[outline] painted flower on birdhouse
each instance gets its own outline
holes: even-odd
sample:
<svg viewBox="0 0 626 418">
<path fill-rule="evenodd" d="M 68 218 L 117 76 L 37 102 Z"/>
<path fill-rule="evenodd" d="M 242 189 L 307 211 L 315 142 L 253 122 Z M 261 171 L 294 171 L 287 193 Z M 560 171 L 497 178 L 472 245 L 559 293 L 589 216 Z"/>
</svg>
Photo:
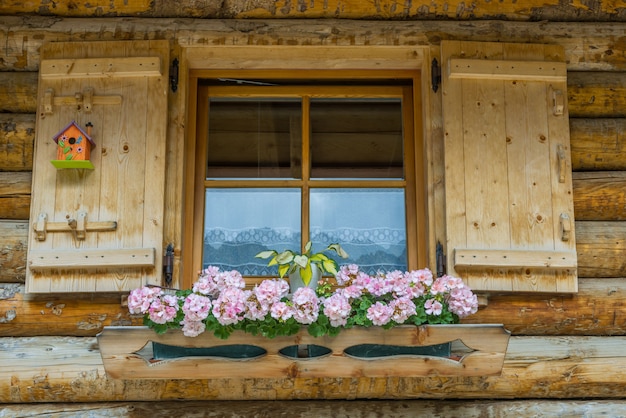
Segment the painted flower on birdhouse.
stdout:
<svg viewBox="0 0 626 418">
<path fill-rule="evenodd" d="M 51 161 L 54 166 L 58 168 L 88 168 L 93 169 L 94 167 L 90 160 L 90 151 L 95 145 L 90 135 L 91 127 L 91 123 L 87 123 L 87 133 L 77 125 L 75 121 L 72 121 L 52 138 L 57 145 L 57 155 L 56 160 Z"/>
</svg>

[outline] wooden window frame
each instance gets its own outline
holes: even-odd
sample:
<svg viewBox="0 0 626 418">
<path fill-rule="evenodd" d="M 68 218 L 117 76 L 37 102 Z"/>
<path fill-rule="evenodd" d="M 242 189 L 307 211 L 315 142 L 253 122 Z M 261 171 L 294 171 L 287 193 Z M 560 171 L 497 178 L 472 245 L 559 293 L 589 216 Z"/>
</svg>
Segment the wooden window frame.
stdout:
<svg viewBox="0 0 626 418">
<path fill-rule="evenodd" d="M 427 65 L 429 52 L 428 48 L 412 47 L 286 47 L 282 48 L 236 47 L 230 48 L 217 47 L 213 48 L 187 48 L 184 52 L 185 57 L 183 67 L 187 92 L 187 112 L 185 155 L 195 158 L 184 157 L 185 176 L 183 222 L 183 241 L 181 287 L 190 287 L 195 280 L 202 258 L 202 242 L 198 240 L 194 219 L 204 210 L 204 182 L 197 181 L 197 167 L 204 167 L 205 154 L 196 150 L 198 133 L 206 130 L 206 126 L 198 126 L 197 113 L 201 104 L 198 95 L 198 83 L 200 79 L 249 77 L 253 70 L 255 77 L 262 78 L 285 79 L 290 78 L 323 80 L 338 78 L 338 74 L 349 75 L 351 79 L 384 79 L 396 78 L 411 79 L 413 87 L 413 109 L 409 119 L 414 122 L 412 128 L 415 145 L 407 165 L 417 168 L 411 174 L 415 180 L 415 196 L 413 200 L 422 203 L 415 206 L 415 219 L 407 219 L 407 234 L 423 245 L 416 245 L 417 251 L 412 262 L 417 267 L 430 266 L 432 240 L 428 238 L 427 217 L 429 201 L 427 194 L 428 187 L 426 172 L 428 164 L 424 152 L 424 142 L 427 135 L 424 129 L 424 113 L 426 79 L 430 73 Z M 424 161 L 415 165 L 414 161 Z"/>
</svg>

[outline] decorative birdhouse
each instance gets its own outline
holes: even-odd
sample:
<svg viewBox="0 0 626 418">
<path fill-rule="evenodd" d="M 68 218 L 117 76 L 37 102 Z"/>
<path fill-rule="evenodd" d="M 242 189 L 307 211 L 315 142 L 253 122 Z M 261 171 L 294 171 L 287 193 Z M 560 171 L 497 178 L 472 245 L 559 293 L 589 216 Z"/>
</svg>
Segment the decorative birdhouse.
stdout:
<svg viewBox="0 0 626 418">
<path fill-rule="evenodd" d="M 93 169 L 94 167 L 90 160 L 90 151 L 95 145 L 90 136 L 91 132 L 92 123 L 87 123 L 87 132 L 80 128 L 74 120 L 53 137 L 57 145 L 57 159 L 50 162 L 57 168 L 84 168 Z"/>
</svg>

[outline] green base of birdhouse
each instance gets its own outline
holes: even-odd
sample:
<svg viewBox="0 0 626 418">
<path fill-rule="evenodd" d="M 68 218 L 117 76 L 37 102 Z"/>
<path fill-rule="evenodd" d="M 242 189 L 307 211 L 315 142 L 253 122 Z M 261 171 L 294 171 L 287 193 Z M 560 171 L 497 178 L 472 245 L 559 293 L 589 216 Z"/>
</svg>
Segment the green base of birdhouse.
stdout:
<svg viewBox="0 0 626 418">
<path fill-rule="evenodd" d="M 72 168 L 75 169 L 94 169 L 94 165 L 88 160 L 51 160 L 51 163 L 58 169 Z"/>
</svg>

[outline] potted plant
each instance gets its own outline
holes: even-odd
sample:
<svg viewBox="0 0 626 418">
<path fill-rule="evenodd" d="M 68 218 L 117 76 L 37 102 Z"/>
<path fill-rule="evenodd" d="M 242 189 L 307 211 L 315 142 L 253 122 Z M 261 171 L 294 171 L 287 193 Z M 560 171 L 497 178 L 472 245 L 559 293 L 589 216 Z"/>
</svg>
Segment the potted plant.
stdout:
<svg viewBox="0 0 626 418">
<path fill-rule="evenodd" d="M 322 252 L 312 253 L 312 244 L 309 240 L 304 247 L 304 252 L 298 253 L 291 250 L 285 250 L 281 252 L 274 250 L 267 250 L 259 253 L 254 257 L 265 259 L 270 258 L 267 266 L 277 265 L 280 278 L 282 278 L 288 273 L 290 277 L 290 284 L 293 292 L 297 288 L 302 286 L 315 288 L 319 279 L 320 273 L 327 273 L 335 276 L 338 272 L 339 266 L 335 260 L 327 256 L 324 252 L 329 251 L 335 251 L 340 257 L 345 258 L 349 256 L 338 243 L 328 245 Z"/>
</svg>

